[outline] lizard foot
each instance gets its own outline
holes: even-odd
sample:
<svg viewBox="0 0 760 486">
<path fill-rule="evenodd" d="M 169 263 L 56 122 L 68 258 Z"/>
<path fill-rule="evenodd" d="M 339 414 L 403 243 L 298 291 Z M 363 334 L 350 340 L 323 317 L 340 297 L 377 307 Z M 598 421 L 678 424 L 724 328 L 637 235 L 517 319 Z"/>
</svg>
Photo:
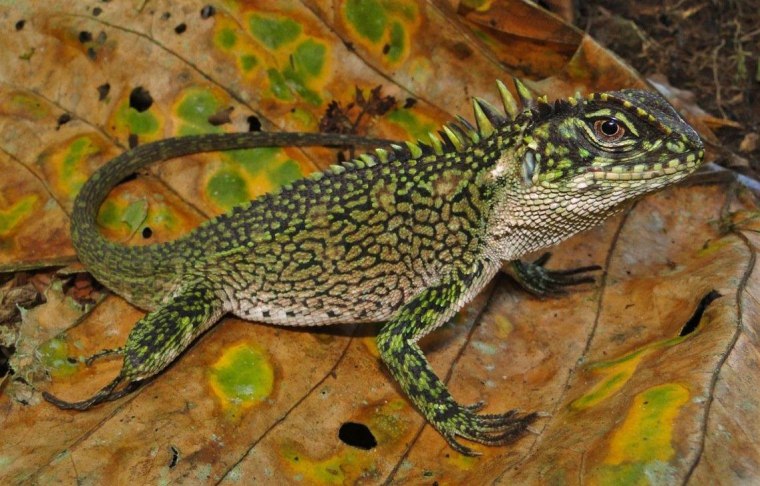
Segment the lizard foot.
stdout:
<svg viewBox="0 0 760 486">
<path fill-rule="evenodd" d="M 548 270 L 544 266 L 551 257 L 551 253 L 547 252 L 533 262 L 525 262 L 518 260 L 510 261 L 506 271 L 524 288 L 535 295 L 542 296 L 562 295 L 567 293 L 566 287 L 576 285 L 595 282 L 594 276 L 580 274 L 601 270 L 603 268 L 597 265 L 587 266 L 566 270 Z"/>
<path fill-rule="evenodd" d="M 447 440 L 453 449 L 462 454 L 470 456 L 476 456 L 481 454 L 465 446 L 456 440 L 457 436 L 476 442 L 491 446 L 504 445 L 512 442 L 522 435 L 539 416 L 534 413 L 523 415 L 514 410 L 501 414 L 476 414 L 484 405 L 482 401 L 470 406 L 461 405 L 452 400 L 436 413 L 437 417 L 431 421 Z"/>
</svg>

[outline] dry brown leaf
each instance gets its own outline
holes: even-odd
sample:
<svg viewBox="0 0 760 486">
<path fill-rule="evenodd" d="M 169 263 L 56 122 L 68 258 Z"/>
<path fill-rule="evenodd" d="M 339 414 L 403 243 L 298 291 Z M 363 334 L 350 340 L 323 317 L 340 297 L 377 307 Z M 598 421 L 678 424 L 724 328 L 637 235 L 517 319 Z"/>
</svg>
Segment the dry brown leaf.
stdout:
<svg viewBox="0 0 760 486">
<path fill-rule="evenodd" d="M 463 403 L 486 399 L 488 412 L 515 408 L 548 412 L 529 435 L 509 447 L 481 448 L 482 458 L 458 456 L 409 404 L 381 366 L 374 343 L 375 326 L 343 326 L 327 329 L 286 329 L 226 319 L 203 337 L 168 370 L 126 398 L 80 413 L 60 410 L 40 400 L 37 387 L 70 399 L 84 398 L 118 374 L 119 360 L 107 357 L 86 368 L 78 358 L 122 344 L 141 312 L 112 295 L 85 316 L 70 298 L 53 290 L 48 302 L 23 315 L 14 379 L 3 384 L 0 474 L 8 483 L 128 483 L 183 482 L 418 483 L 678 482 L 751 481 L 760 475 L 756 417 L 760 398 L 752 380 L 758 366 L 755 256 L 758 211 L 751 198 L 725 185 L 679 187 L 646 199 L 602 226 L 558 247 L 550 266 L 605 265 L 598 286 L 586 286 L 565 297 L 541 300 L 525 294 L 502 276 L 452 322 L 423 342 L 434 368 Z M 584 91 L 645 85 L 635 73 L 589 38 L 527 2 L 459 2 L 455 12 L 450 3 L 367 0 L 284 2 L 111 1 L 78 4 L 74 12 L 62 3 L 49 0 L 1 5 L 0 16 L 10 25 L 0 57 L 0 170 L 9 177 L 0 181 L 0 264 L 5 271 L 73 257 L 66 229 L 73 195 L 91 172 L 130 145 L 184 133 L 261 128 L 315 131 L 332 100 L 345 106 L 377 86 L 399 104 L 362 121 L 367 134 L 403 139 L 421 137 L 457 113 L 468 115 L 471 93 L 497 102 L 493 79 L 530 74 L 531 86 L 554 97 Z M 168 162 L 116 188 L 99 217 L 110 237 L 135 244 L 168 240 L 237 203 L 332 163 L 332 152 L 264 149 L 233 154 L 206 154 Z M 73 293 L 90 295 L 89 283 L 75 280 Z M 370 443 L 368 451 L 348 444 Z"/>
</svg>

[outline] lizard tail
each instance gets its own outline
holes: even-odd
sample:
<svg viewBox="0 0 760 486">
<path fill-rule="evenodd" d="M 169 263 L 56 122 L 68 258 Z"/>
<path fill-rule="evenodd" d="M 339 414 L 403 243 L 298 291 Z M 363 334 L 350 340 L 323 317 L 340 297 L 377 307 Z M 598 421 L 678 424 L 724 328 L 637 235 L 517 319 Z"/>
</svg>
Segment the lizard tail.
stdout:
<svg viewBox="0 0 760 486">
<path fill-rule="evenodd" d="M 72 241 L 80 260 L 84 263 L 97 279 L 111 288 L 120 289 L 131 279 L 138 280 L 142 277 L 156 274 L 167 266 L 168 245 L 129 246 L 107 240 L 98 229 L 96 220 L 99 208 L 109 193 L 116 185 L 142 168 L 156 162 L 196 153 L 263 147 L 308 146 L 356 146 L 387 145 L 390 141 L 343 134 L 243 132 L 206 134 L 171 138 L 139 146 L 116 157 L 95 172 L 83 186 L 75 199 L 71 222 Z"/>
</svg>

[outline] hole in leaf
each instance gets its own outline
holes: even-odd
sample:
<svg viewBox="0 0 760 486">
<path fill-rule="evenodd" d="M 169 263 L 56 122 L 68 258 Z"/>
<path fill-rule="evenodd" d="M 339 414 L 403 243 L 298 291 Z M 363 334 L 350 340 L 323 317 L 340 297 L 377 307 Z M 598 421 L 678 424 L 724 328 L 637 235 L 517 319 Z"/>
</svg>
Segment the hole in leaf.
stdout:
<svg viewBox="0 0 760 486">
<path fill-rule="evenodd" d="M 138 145 L 139 141 L 138 135 L 134 134 L 129 134 L 128 139 L 128 145 L 130 149 L 134 148 Z"/>
<path fill-rule="evenodd" d="M 129 98 L 129 106 L 133 108 L 139 112 L 143 112 L 147 110 L 152 106 L 153 100 L 148 90 L 144 89 L 142 86 L 138 86 L 131 91 Z"/>
<path fill-rule="evenodd" d="M 187 28 L 186 24 L 185 23 L 181 23 L 174 28 L 175 33 L 177 34 L 181 34 L 185 32 Z"/>
<path fill-rule="evenodd" d="M 256 132 L 261 131 L 261 127 L 262 127 L 260 120 L 255 116 L 252 115 L 246 118 L 249 126 L 249 132 Z"/>
<path fill-rule="evenodd" d="M 84 43 L 92 41 L 92 33 L 88 31 L 80 31 L 78 37 L 78 39 L 80 43 Z"/>
<path fill-rule="evenodd" d="M 170 457 L 169 468 L 172 469 L 176 466 L 179 460 L 180 454 L 180 452 L 178 448 L 171 444 L 170 448 L 170 452 L 171 456 Z"/>
<path fill-rule="evenodd" d="M 71 120 L 71 115 L 67 113 L 64 113 L 58 117 L 57 124 L 57 129 L 61 127 L 63 125 L 67 123 Z"/>
<path fill-rule="evenodd" d="M 694 313 L 681 330 L 679 334 L 682 337 L 691 334 L 697 328 L 706 309 L 714 300 L 715 300 L 722 295 L 715 290 L 712 290 L 702 298 L 697 307 Z"/>
<path fill-rule="evenodd" d="M 20 20 L 16 22 L 15 27 L 16 31 L 19 31 L 23 29 L 25 25 L 26 20 Z"/>
<path fill-rule="evenodd" d="M 102 9 L 99 7 L 95 7 L 92 12 L 95 17 L 99 16 L 102 12 Z"/>
<path fill-rule="evenodd" d="M 108 95 L 110 91 L 110 85 L 109 83 L 105 83 L 97 87 L 97 89 L 99 97 L 99 101 L 103 101 Z"/>
<path fill-rule="evenodd" d="M 150 239 L 153 234 L 153 232 L 151 228 L 149 227 L 145 227 L 142 231 L 142 237 L 145 239 Z"/>
<path fill-rule="evenodd" d="M 1 378 L 9 374 L 13 374 L 13 371 L 9 364 L 9 360 L 11 356 L 15 353 L 15 346 L 4 346 L 0 345 L 0 378 Z"/>
<path fill-rule="evenodd" d="M 215 15 L 216 11 L 214 7 L 211 5 L 207 5 L 202 8 L 200 13 L 202 19 L 207 19 L 214 15 Z"/>
<path fill-rule="evenodd" d="M 338 436 L 342 442 L 350 446 L 365 450 L 369 450 L 377 446 L 377 441 L 372 433 L 366 425 L 352 422 L 345 422 L 340 428 Z"/>
</svg>

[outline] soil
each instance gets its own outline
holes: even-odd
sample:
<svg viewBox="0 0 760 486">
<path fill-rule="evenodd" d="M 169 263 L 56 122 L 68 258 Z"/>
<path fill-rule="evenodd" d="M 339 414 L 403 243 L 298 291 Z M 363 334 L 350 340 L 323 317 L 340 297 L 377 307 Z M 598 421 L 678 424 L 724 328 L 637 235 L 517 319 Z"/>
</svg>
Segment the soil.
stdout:
<svg viewBox="0 0 760 486">
<path fill-rule="evenodd" d="M 756 178 L 760 175 L 760 61 L 760 0 L 733 0 L 729 1 L 707 0 L 639 0 L 635 3 L 604 0 L 576 1 L 576 25 L 637 69 L 645 77 L 664 75 L 674 87 L 690 91 L 695 95 L 697 104 L 712 115 L 738 122 L 741 128 L 724 127 L 716 129 L 716 134 L 724 150 L 716 161 L 748 173 Z"/>
</svg>

